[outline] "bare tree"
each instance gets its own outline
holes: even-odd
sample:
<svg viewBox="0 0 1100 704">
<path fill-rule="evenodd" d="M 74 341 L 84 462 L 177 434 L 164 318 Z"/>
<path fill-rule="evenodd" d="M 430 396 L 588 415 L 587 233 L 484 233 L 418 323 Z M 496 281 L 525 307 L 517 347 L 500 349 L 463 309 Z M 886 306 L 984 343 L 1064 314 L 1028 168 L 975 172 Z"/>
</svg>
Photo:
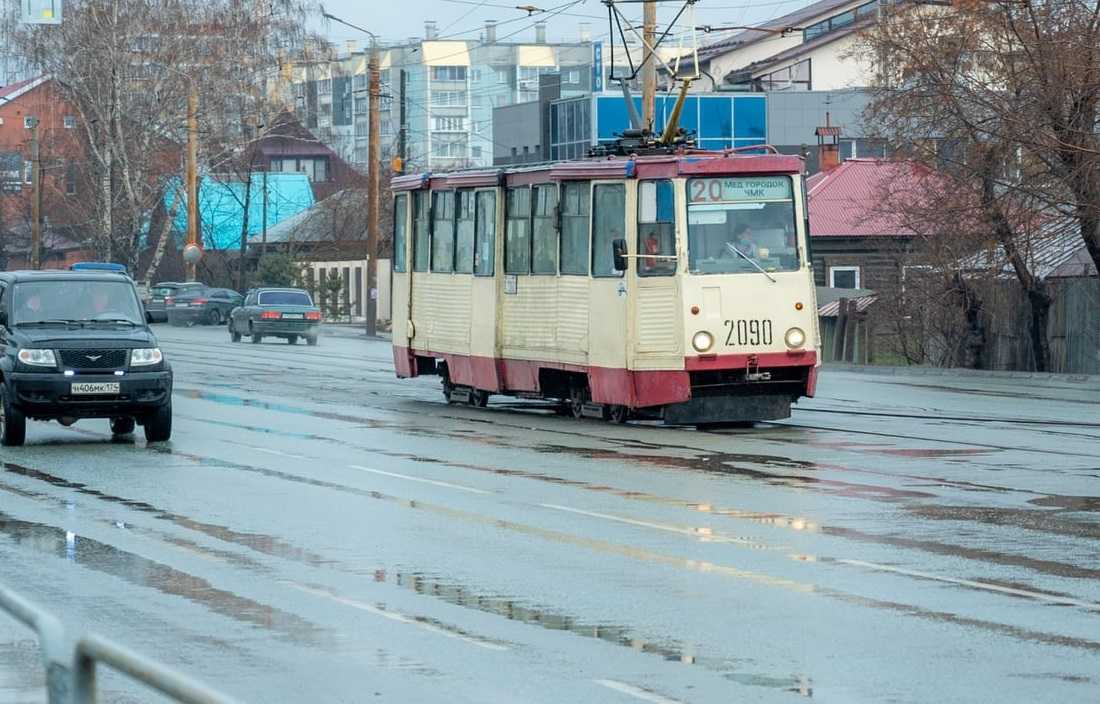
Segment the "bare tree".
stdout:
<svg viewBox="0 0 1100 704">
<path fill-rule="evenodd" d="M 1070 188 L 1064 170 L 1052 164 L 1050 146 L 1069 137 L 1062 124 L 1069 117 L 1064 110 L 1059 118 L 1053 106 L 1084 101 L 1077 109 L 1097 120 L 1091 92 L 1099 87 L 1093 70 L 1092 86 L 1066 68 L 1069 84 L 1059 83 L 1030 56 L 1041 49 L 1049 59 L 1076 66 L 1081 64 L 1067 51 L 1083 48 L 1077 41 L 1069 42 L 1050 15 L 1067 16 L 1053 5 L 1087 7 L 1080 3 L 993 2 L 964 2 L 949 6 L 905 5 L 887 12 L 875 27 L 866 32 L 861 51 L 878 66 L 868 120 L 895 144 L 903 145 L 909 155 L 940 170 L 952 183 L 958 206 L 966 209 L 966 222 L 978 222 L 1002 253 L 1029 305 L 1032 355 L 1036 370 L 1050 369 L 1050 351 L 1045 337 L 1052 297 L 1028 256 L 1044 235 L 1041 223 L 1075 216 L 1089 249 L 1088 219 L 1100 202 L 1086 202 L 1081 187 Z M 1073 137 L 1072 158 L 1079 164 L 1088 152 L 1083 136 Z M 1021 23 L 1029 17 L 1031 35 L 1024 40 Z M 1081 114 L 1073 113 L 1072 124 L 1081 127 Z M 1091 67 L 1092 57 L 1081 60 Z"/>
<path fill-rule="evenodd" d="M 200 152 L 208 165 L 255 138 L 255 126 L 269 107 L 270 81 L 277 73 L 277 66 L 302 45 L 307 7 L 304 0 L 75 0 L 67 3 L 64 23 L 49 27 L 8 26 L 11 42 L 40 71 L 56 78 L 64 100 L 73 107 L 81 127 L 95 182 L 93 193 L 94 224 L 89 239 L 100 256 L 136 264 L 140 248 L 156 235 L 162 250 L 171 231 L 148 233 L 150 215 L 181 179 L 182 144 L 186 141 L 187 96 L 193 91 L 199 95 Z M 10 7 L 15 1 L 0 0 Z"/>
</svg>

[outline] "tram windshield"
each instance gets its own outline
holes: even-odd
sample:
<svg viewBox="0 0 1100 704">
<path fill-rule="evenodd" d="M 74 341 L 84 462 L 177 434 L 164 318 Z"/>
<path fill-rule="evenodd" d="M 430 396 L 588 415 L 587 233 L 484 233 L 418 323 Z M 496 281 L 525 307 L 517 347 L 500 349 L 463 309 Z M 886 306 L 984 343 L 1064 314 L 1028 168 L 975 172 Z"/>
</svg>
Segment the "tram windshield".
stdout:
<svg viewBox="0 0 1100 704">
<path fill-rule="evenodd" d="M 688 238 L 689 272 L 695 274 L 724 274 L 796 271 L 800 266 L 792 178 L 784 176 L 753 176 L 692 179 L 688 181 Z"/>
</svg>

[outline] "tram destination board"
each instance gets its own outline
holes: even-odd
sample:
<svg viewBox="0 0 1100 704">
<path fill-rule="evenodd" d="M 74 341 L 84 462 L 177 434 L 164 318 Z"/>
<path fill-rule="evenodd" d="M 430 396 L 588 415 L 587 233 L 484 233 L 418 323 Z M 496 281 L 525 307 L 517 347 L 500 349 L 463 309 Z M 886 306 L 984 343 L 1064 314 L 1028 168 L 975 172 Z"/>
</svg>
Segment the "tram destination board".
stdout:
<svg viewBox="0 0 1100 704">
<path fill-rule="evenodd" d="M 790 177 L 727 177 L 725 178 L 713 178 L 693 179 L 689 184 L 689 197 L 691 203 L 715 203 L 772 200 L 790 200 L 792 196 L 792 187 Z"/>
</svg>

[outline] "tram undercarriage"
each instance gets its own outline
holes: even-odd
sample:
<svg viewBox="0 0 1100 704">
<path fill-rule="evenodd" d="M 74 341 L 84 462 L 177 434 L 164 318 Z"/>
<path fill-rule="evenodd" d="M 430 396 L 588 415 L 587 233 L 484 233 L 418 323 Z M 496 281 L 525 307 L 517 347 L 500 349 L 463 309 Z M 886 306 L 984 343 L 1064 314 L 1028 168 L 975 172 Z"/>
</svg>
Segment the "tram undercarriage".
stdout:
<svg viewBox="0 0 1100 704">
<path fill-rule="evenodd" d="M 556 404 L 559 413 L 577 418 L 595 418 L 619 424 L 631 419 L 660 421 L 667 425 L 720 425 L 784 419 L 791 416 L 791 404 L 801 397 L 813 394 L 817 369 L 811 365 L 768 368 L 714 370 L 670 373 L 687 375 L 691 383 L 687 399 L 671 403 L 637 406 L 593 401 L 588 373 L 548 368 L 539 368 L 537 389 L 503 389 L 491 391 L 453 382 L 446 360 L 416 355 L 415 375 L 437 375 L 441 377 L 442 391 L 447 402 L 484 408 L 493 394 L 548 401 Z"/>
</svg>

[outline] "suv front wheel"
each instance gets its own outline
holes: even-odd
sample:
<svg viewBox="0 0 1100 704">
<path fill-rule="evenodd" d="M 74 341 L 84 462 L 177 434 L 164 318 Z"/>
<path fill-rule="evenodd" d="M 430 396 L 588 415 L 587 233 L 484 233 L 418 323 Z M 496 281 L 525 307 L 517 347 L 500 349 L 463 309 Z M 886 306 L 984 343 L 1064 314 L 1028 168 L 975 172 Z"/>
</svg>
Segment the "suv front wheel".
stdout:
<svg viewBox="0 0 1100 704">
<path fill-rule="evenodd" d="M 163 442 L 170 439 L 172 431 L 172 406 L 170 401 L 161 406 L 145 419 L 144 426 L 144 433 L 148 443 Z"/>
<path fill-rule="evenodd" d="M 26 419 L 23 413 L 14 407 L 11 401 L 10 393 L 6 385 L 0 382 L 0 443 L 4 446 L 21 446 L 25 443 L 26 425 Z"/>
</svg>

